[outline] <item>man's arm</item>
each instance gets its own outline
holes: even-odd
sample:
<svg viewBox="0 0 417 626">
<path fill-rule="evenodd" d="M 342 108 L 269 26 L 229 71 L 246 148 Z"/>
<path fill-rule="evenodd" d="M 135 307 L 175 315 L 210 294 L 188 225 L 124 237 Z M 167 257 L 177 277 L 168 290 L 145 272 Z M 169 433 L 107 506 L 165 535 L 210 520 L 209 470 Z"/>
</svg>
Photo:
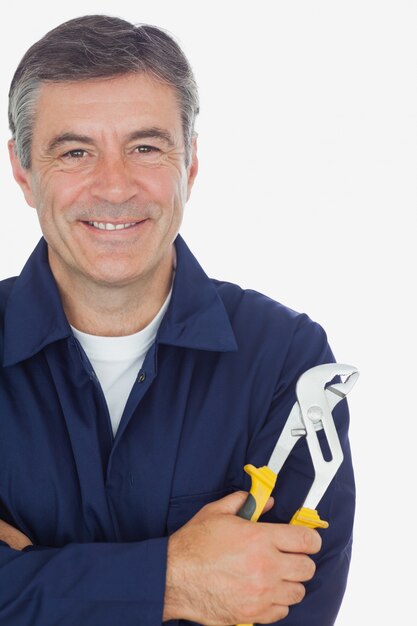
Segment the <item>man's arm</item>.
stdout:
<svg viewBox="0 0 417 626">
<path fill-rule="evenodd" d="M 214 626 L 253 621 L 265 623 L 281 619 L 287 615 L 289 606 L 302 601 L 305 591 L 302 583 L 312 578 L 315 569 L 314 562 L 306 555 L 316 553 L 320 547 L 320 538 L 315 531 L 282 525 L 254 524 L 235 516 L 248 495 L 244 492 L 238 492 L 206 506 L 185 525 L 170 537 L 163 615 L 162 620 L 187 619 Z M 36 552 L 26 552 L 19 564 L 24 567 L 27 587 L 23 587 L 20 596 L 16 595 L 16 585 L 4 582 L 2 589 L 8 589 L 9 602 L 0 608 L 0 615 L 10 624 L 25 624 L 30 617 L 32 624 L 74 623 L 95 624 L 125 623 L 160 624 L 162 619 L 143 600 L 143 579 L 133 576 L 129 587 L 135 596 L 129 600 L 125 597 L 114 600 L 116 589 L 111 588 L 104 599 L 102 591 L 103 579 L 102 568 L 106 567 L 123 577 L 126 584 L 126 572 L 120 569 L 128 563 L 118 561 L 121 550 L 131 549 L 134 556 L 136 544 L 120 544 L 119 555 L 114 544 L 108 544 L 108 562 L 104 561 L 106 544 L 73 544 L 61 550 L 42 550 L 35 559 Z M 18 550 L 31 545 L 30 539 L 3 521 L 0 525 L 0 539 L 8 542 L 11 549 Z M 91 563 L 87 573 L 85 558 L 97 558 L 97 563 Z M 19 561 L 9 560 L 10 571 L 15 571 Z M 271 498 L 265 510 L 269 510 L 274 502 Z M 37 602 L 38 596 L 44 597 L 41 606 Z M 10 614 L 9 607 L 13 605 L 14 617 Z M 29 584 L 29 571 L 34 577 Z M 128 589 L 122 596 L 130 594 Z"/>
<path fill-rule="evenodd" d="M 36 548 L 30 549 L 30 539 L 4 522 L 0 524 L 0 538 L 17 551 L 26 546 L 25 560 L 20 560 L 22 581 L 26 580 L 28 588 L 22 585 L 20 593 L 7 574 L 7 567 L 3 567 L 4 582 L 0 586 L 5 598 L 0 597 L 0 612 L 11 626 L 24 624 L 34 610 L 37 595 L 43 596 L 42 617 L 31 618 L 33 624 L 52 625 L 55 620 L 83 620 L 84 625 L 100 623 L 104 626 L 123 616 L 124 623 L 158 624 L 171 619 L 188 619 L 210 626 L 235 623 L 269 623 L 283 619 L 292 611 L 284 623 L 318 625 L 333 623 L 343 592 L 345 552 L 326 555 L 320 581 L 305 598 L 304 582 L 314 579 L 315 566 L 309 555 L 319 552 L 321 541 L 316 531 L 280 524 L 260 523 L 254 524 L 235 516 L 246 498 L 246 492 L 238 492 L 204 507 L 189 522 L 170 537 L 168 544 L 168 561 L 164 594 L 160 596 L 161 607 L 158 611 L 158 601 L 148 606 L 149 598 L 142 604 L 145 589 L 152 591 L 146 584 L 147 567 L 155 568 L 156 553 L 148 549 L 154 540 L 137 544 L 72 544 L 60 550 L 43 548 L 35 559 Z M 110 584 L 107 570 L 128 584 L 130 579 L 131 599 L 120 587 Z M 136 571 L 131 571 L 132 559 L 140 558 L 141 552 L 135 553 L 138 547 L 145 548 L 145 559 L 135 563 Z M 13 620 L 8 613 L 7 596 L 14 607 L 20 607 Z M 17 562 L 10 560 L 11 571 L 15 573 Z M 265 510 L 271 512 L 273 502 L 271 498 Z M 165 564 L 160 558 L 160 574 Z"/>
<path fill-rule="evenodd" d="M 57 626 L 73 626 L 78 623 L 87 626 L 113 626 L 118 623 L 127 626 L 161 626 L 165 584 L 167 538 L 128 543 L 102 543 L 70 544 L 61 548 L 52 548 L 28 545 L 24 550 L 14 549 L 1 542 L 7 536 L 3 533 L 0 542 L 0 623 L 10 626 Z M 22 540 L 17 531 L 11 534 L 14 545 Z M 11 530 L 6 528 L 9 538 Z"/>
</svg>

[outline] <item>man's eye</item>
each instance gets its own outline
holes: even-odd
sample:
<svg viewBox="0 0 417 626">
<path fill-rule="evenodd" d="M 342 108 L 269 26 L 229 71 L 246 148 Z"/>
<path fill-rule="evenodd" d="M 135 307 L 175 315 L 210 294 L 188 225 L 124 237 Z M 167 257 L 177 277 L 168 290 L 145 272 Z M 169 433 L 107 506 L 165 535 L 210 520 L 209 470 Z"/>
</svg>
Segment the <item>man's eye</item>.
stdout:
<svg viewBox="0 0 417 626">
<path fill-rule="evenodd" d="M 137 146 L 136 149 L 139 152 L 137 153 L 144 154 L 155 153 L 159 152 L 159 149 L 153 146 L 145 145 L 140 145 L 142 146 Z"/>
<path fill-rule="evenodd" d="M 63 155 L 64 158 L 73 159 L 79 159 L 83 157 L 83 156 L 88 153 L 84 150 L 82 149 L 75 149 L 69 151 Z"/>
</svg>

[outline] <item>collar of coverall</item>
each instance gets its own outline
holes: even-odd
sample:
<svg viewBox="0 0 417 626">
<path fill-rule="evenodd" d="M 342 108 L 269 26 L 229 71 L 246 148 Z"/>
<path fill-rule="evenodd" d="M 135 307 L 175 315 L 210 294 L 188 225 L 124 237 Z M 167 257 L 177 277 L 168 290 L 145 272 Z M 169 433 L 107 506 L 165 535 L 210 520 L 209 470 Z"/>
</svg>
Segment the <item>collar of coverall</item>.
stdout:
<svg viewBox="0 0 417 626">
<path fill-rule="evenodd" d="M 20 275 L 16 278 L 7 302 L 5 313 L 3 365 L 10 366 L 33 356 L 49 344 L 72 336 L 72 332 L 64 312 L 56 284 L 48 264 L 46 241 L 42 238 L 29 258 Z M 157 343 L 196 349 L 225 352 L 237 350 L 237 343 L 225 308 L 215 286 L 205 273 L 189 249 L 180 235 L 175 239 L 176 257 L 176 268 L 171 301 L 158 332 Z"/>
</svg>

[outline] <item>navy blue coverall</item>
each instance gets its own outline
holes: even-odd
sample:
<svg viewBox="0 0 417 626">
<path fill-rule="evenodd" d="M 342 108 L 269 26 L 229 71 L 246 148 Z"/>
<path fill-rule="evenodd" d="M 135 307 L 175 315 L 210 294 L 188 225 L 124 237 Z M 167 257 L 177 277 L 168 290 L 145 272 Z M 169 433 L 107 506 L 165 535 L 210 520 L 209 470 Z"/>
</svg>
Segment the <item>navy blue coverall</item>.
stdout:
<svg viewBox="0 0 417 626">
<path fill-rule="evenodd" d="M 160 626 L 162 618 L 168 536 L 188 521 L 204 505 L 251 484 L 243 469 L 244 464 L 265 465 L 295 400 L 295 384 L 300 374 L 314 365 L 334 360 L 323 329 L 311 320 L 254 291 L 208 278 L 180 236 L 176 237 L 177 267 L 171 302 L 131 392 L 115 438 L 103 393 L 87 356 L 71 332 L 48 262 L 46 243 L 42 238 L 19 277 L 0 282 L 0 517 L 26 534 L 35 545 L 17 552 L 0 541 L 0 624 L 6 626 Z M 354 483 L 348 440 L 348 412 L 345 400 L 333 411 L 346 459 L 319 506 L 321 517 L 331 524 L 322 534 L 324 547 L 316 557 L 318 568 L 302 603 L 291 608 L 282 626 L 329 626 L 334 623 L 343 595 L 349 566 L 354 508 Z M 262 518 L 266 521 L 287 522 L 302 503 L 314 475 L 306 444 L 300 441 L 283 469 L 276 488 L 274 509 Z"/>
</svg>

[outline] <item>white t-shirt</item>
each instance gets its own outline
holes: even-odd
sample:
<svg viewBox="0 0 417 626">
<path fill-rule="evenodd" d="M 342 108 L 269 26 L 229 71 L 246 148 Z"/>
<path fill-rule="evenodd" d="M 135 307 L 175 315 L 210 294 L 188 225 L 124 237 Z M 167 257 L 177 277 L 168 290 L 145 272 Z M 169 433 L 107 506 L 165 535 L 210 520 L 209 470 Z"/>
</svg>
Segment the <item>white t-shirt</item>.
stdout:
<svg viewBox="0 0 417 626">
<path fill-rule="evenodd" d="M 126 336 L 110 337 L 97 336 L 84 333 L 71 326 L 74 336 L 78 339 L 89 359 L 100 383 L 106 400 L 111 420 L 113 433 L 115 435 L 118 427 L 130 392 L 135 382 L 148 350 L 154 341 L 161 322 L 168 307 L 172 292 L 172 288 L 165 302 L 153 320 L 142 330 L 134 334 Z"/>
</svg>

